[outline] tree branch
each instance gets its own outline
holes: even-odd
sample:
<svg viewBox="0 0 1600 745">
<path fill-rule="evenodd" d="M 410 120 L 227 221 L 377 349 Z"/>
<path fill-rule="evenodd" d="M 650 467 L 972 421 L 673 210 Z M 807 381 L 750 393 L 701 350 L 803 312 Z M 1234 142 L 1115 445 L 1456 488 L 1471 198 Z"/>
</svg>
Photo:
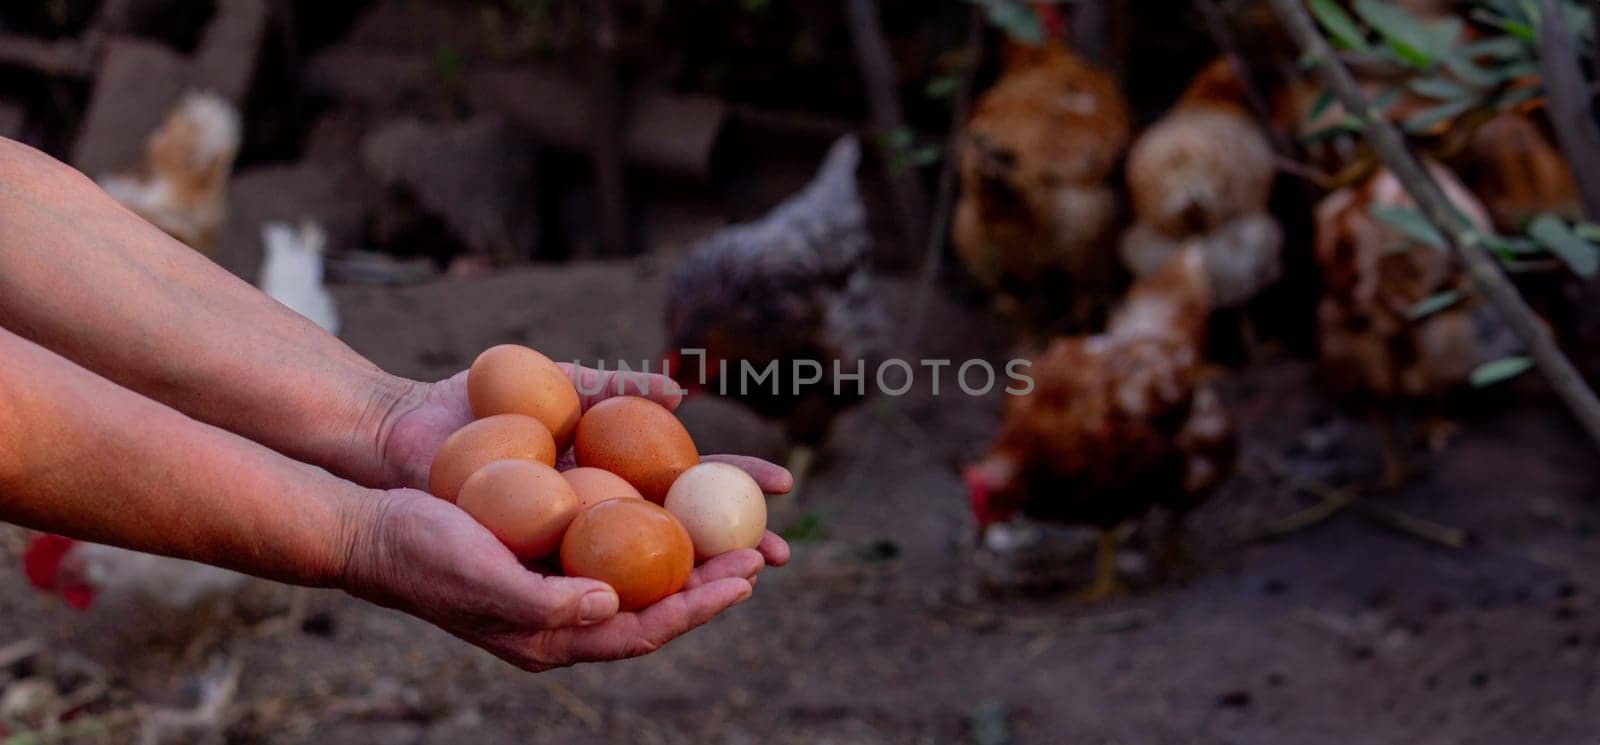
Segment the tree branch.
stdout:
<svg viewBox="0 0 1600 745">
<path fill-rule="evenodd" d="M 865 86 L 869 110 L 874 128 L 881 137 L 904 127 L 904 118 L 901 110 L 893 60 L 882 31 L 877 0 L 846 0 L 845 5 L 849 30 Z M 922 243 L 927 217 L 927 201 L 923 186 L 913 169 L 889 169 L 887 175 L 907 255 Z"/>
<path fill-rule="evenodd" d="M 1548 115 L 1557 140 L 1568 161 L 1582 198 L 1585 213 L 1590 219 L 1600 217 L 1600 130 L 1594 119 L 1588 87 L 1573 46 L 1561 0 L 1543 0 L 1539 33 L 1539 60 L 1546 96 Z"/>
<path fill-rule="evenodd" d="M 1528 349 L 1538 367 L 1596 446 L 1600 448 L 1600 403 L 1574 364 L 1563 354 L 1550 332 L 1512 285 L 1483 244 L 1482 238 L 1461 215 L 1408 147 L 1402 135 L 1370 103 L 1346 67 L 1337 58 L 1299 0 L 1272 0 L 1274 11 L 1306 59 L 1316 66 L 1323 80 L 1347 111 L 1363 119 L 1365 135 L 1386 167 L 1394 174 L 1430 221 L 1461 258 L 1467 274 Z"/>
<path fill-rule="evenodd" d="M 908 351 L 915 344 L 922 328 L 943 254 L 955 198 L 955 186 L 961 146 L 970 109 L 975 76 L 982 60 L 985 25 L 980 8 L 974 7 L 969 20 L 968 37 L 963 55 L 966 66 L 953 100 L 949 133 L 945 148 L 932 224 L 928 235 L 910 315 L 901 333 L 899 350 Z"/>
</svg>

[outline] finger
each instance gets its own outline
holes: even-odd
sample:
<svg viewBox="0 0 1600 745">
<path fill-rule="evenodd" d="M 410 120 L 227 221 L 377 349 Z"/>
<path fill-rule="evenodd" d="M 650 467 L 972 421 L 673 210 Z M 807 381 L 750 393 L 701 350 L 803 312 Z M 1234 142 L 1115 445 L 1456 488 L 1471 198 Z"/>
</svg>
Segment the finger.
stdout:
<svg viewBox="0 0 1600 745">
<path fill-rule="evenodd" d="M 539 632 L 530 638 L 523 650 L 532 668 L 588 662 L 617 660 L 640 656 L 654 651 L 673 639 L 705 623 L 722 611 L 748 599 L 753 590 L 749 582 L 736 578 L 726 578 L 672 595 L 636 613 L 624 613 L 598 625 Z"/>
<path fill-rule="evenodd" d="M 793 488 L 793 477 L 787 469 L 755 457 L 729 454 L 702 455 L 701 462 L 720 462 L 735 466 L 743 470 L 753 478 L 766 494 L 786 494 Z"/>
<path fill-rule="evenodd" d="M 769 530 L 764 535 L 756 549 L 763 557 L 767 565 L 778 567 L 786 565 L 790 559 L 791 555 L 790 547 L 784 539 Z"/>
<path fill-rule="evenodd" d="M 517 611 L 508 617 L 515 623 L 532 628 L 556 628 L 586 626 L 603 622 L 615 617 L 618 612 L 618 598 L 613 589 L 604 583 L 586 578 L 543 576 L 518 567 L 523 579 L 513 588 L 509 588 L 518 602 Z"/>
<path fill-rule="evenodd" d="M 757 576 L 764 565 L 764 559 L 758 552 L 747 549 L 726 552 L 710 559 L 695 570 L 686 585 L 686 589 L 692 589 L 701 585 L 727 578 L 740 578 L 749 580 Z"/>
<path fill-rule="evenodd" d="M 641 396 L 662 405 L 670 410 L 675 410 L 682 401 L 682 393 L 678 385 L 667 376 L 651 373 L 632 371 L 606 371 L 580 366 L 575 367 L 568 363 L 559 363 L 573 379 L 580 395 L 581 407 L 586 410 L 597 403 L 611 397 L 624 395 Z"/>
</svg>

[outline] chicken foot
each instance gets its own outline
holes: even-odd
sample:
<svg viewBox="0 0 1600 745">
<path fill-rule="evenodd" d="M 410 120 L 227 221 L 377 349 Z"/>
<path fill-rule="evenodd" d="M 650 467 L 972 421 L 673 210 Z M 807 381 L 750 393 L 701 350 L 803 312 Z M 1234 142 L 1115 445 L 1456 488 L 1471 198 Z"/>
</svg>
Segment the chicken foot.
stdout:
<svg viewBox="0 0 1600 745">
<path fill-rule="evenodd" d="M 1118 543 L 1117 531 L 1113 528 L 1102 528 L 1098 536 L 1095 560 L 1094 579 L 1092 585 L 1078 595 L 1076 599 L 1085 603 L 1092 603 L 1107 600 L 1125 594 L 1126 588 L 1119 579 L 1116 558 Z"/>
</svg>

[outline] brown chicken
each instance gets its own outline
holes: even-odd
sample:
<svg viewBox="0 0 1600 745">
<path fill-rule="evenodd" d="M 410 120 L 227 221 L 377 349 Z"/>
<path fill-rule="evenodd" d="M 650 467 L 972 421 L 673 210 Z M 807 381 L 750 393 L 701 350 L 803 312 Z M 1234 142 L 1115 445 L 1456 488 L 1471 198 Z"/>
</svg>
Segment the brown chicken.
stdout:
<svg viewBox="0 0 1600 745">
<path fill-rule="evenodd" d="M 1184 246 L 1197 242 L 1205 255 L 1214 305 L 1225 308 L 1242 305 L 1281 276 L 1282 228 L 1266 208 L 1276 170 L 1272 146 L 1247 109 L 1243 87 L 1227 60 L 1218 58 L 1197 75 L 1171 112 L 1140 135 L 1128 157 L 1127 176 L 1136 222 L 1121 238 L 1120 253 L 1126 267 L 1138 278 L 1160 271 Z"/>
<path fill-rule="evenodd" d="M 1216 393 L 1203 380 L 1201 355 L 1210 303 L 1209 284 L 1201 248 L 1186 248 L 1161 271 L 1136 283 L 1103 334 L 1058 338 L 1030 367 L 1033 391 L 1007 399 L 1001 427 L 987 454 L 964 472 L 971 506 L 981 540 L 988 527 L 1019 514 L 1039 520 L 1092 526 L 1101 530 L 1094 582 L 1086 596 L 1094 600 L 1117 592 L 1115 528 L 1159 506 L 1172 511 L 1164 553 L 1171 559 L 1181 539 L 1183 518 L 1230 475 L 1236 453 L 1232 427 Z"/>
<path fill-rule="evenodd" d="M 1113 243 L 1119 211 L 1117 193 L 1108 183 L 1132 135 L 1129 109 L 1113 78 L 1056 42 L 1037 47 L 1013 46 L 1004 74 L 976 103 L 959 157 L 962 192 L 954 213 L 953 242 L 963 263 L 978 282 L 995 294 L 1000 309 L 1036 330 L 1089 327 L 1113 295 L 1118 277 Z"/>
<path fill-rule="evenodd" d="M 1315 256 L 1323 274 L 1324 294 L 1318 307 L 1319 349 L 1325 379 L 1330 389 L 1381 414 L 1408 402 L 1433 402 L 1466 385 L 1473 370 L 1483 363 L 1514 353 L 1519 344 L 1490 307 L 1473 296 L 1453 253 L 1411 243 L 1395 229 L 1377 220 L 1370 212 L 1374 206 L 1409 207 L 1415 204 L 1394 176 L 1385 169 L 1358 186 L 1348 187 L 1326 197 L 1316 210 Z M 1480 230 L 1489 230 L 1489 218 L 1481 204 L 1444 168 L 1429 162 L 1428 168 L 1455 206 Z M 1384 420 L 1380 419 L 1384 436 L 1385 484 L 1396 483 L 1403 465 Z M 1460 293 L 1462 300 L 1419 318 L 1419 303 L 1447 292 Z"/>
<path fill-rule="evenodd" d="M 115 175 L 100 179 L 101 186 L 120 203 L 184 243 L 204 253 L 211 251 L 225 217 L 227 183 L 241 140 L 240 116 L 231 103 L 215 94 L 195 92 L 186 95 L 148 142 L 144 161 L 134 173 Z"/>
<path fill-rule="evenodd" d="M 1539 214 L 1552 213 L 1570 220 L 1581 220 L 1583 216 L 1575 181 L 1563 155 L 1552 143 L 1530 113 L 1505 112 L 1477 127 L 1456 165 L 1464 181 L 1484 203 L 1496 229 L 1506 234 L 1521 234 L 1529 219 Z"/>
<path fill-rule="evenodd" d="M 847 136 L 833 146 L 812 183 L 756 222 L 727 227 L 703 239 L 676 270 L 666 304 L 669 372 L 689 391 L 714 390 L 785 426 L 792 447 L 790 465 L 798 481 L 807 469 L 813 448 L 824 443 L 835 417 L 860 399 L 865 385 L 836 377 L 862 371 L 869 379 L 886 334 L 887 318 L 870 280 L 870 236 L 855 176 L 861 156 L 859 141 Z M 771 364 L 773 376 L 758 378 Z M 701 355 L 699 360 L 683 360 L 685 354 Z"/>
</svg>

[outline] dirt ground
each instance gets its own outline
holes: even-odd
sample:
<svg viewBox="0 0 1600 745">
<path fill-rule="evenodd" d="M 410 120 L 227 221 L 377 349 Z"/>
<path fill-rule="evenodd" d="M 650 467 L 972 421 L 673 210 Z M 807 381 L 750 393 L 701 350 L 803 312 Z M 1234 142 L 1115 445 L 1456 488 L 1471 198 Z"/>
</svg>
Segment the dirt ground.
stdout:
<svg viewBox="0 0 1600 745">
<path fill-rule="evenodd" d="M 262 634 L 288 603 L 288 591 L 263 584 L 211 626 L 142 620 L 115 606 L 80 614 L 31 592 L 17 571 L 0 572 L 0 642 L 37 637 L 47 651 L 41 665 L 97 671 L 115 688 L 114 700 L 184 705 L 204 672 L 232 662 L 242 670 L 237 719 L 226 742 L 415 745 L 551 742 L 804 743 L 1591 743 L 1600 731 L 1600 540 L 1600 477 L 1584 439 L 1532 384 L 1485 402 L 1445 452 L 1417 457 L 1426 471 L 1384 502 L 1469 531 L 1472 545 L 1459 550 L 1434 546 L 1350 514 L 1277 542 L 1241 542 L 1249 527 L 1310 503 L 1273 477 L 1273 462 L 1337 483 L 1365 478 L 1377 456 L 1370 428 L 1322 402 L 1309 364 L 1281 359 L 1229 374 L 1225 387 L 1245 435 L 1242 473 L 1194 520 L 1194 565 L 1187 581 L 1142 587 L 1113 602 L 1084 607 L 1061 593 L 1003 599 L 977 594 L 957 464 L 983 447 L 997 400 L 910 395 L 868 404 L 845 419 L 787 526 L 800 528 L 793 565 L 764 574 L 754 599 L 647 659 L 525 675 L 420 622 L 329 592 L 317 592 L 303 627 Z M 338 288 L 349 343 L 391 371 L 426 379 L 450 374 L 491 342 L 523 341 L 566 359 L 636 359 L 659 351 L 663 271 L 643 261 L 520 270 L 395 289 Z M 777 432 L 732 406 L 701 399 L 682 411 L 704 450 L 781 455 Z M 1005 349 L 1004 333 L 981 313 L 941 296 L 934 304 L 924 356 L 995 356 Z M 893 279 L 883 282 L 893 308 L 905 309 L 911 288 Z M 155 642 L 138 627 L 161 627 Z"/>
</svg>

